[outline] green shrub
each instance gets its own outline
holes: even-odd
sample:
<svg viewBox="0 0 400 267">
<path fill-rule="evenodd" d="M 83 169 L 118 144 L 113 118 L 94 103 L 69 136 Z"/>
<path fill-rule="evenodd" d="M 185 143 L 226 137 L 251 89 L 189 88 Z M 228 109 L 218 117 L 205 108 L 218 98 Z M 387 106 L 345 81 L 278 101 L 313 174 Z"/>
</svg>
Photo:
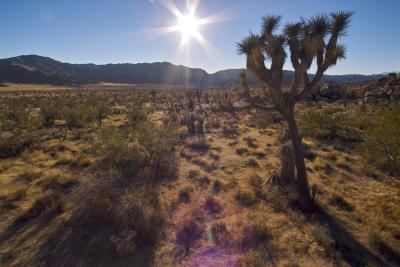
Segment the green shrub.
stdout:
<svg viewBox="0 0 400 267">
<path fill-rule="evenodd" d="M 140 99 L 135 99 L 132 104 L 131 103 L 128 107 L 127 116 L 129 123 L 135 127 L 141 123 L 145 121 L 146 121 L 149 114 L 149 110 L 144 106 L 144 102 L 139 100 Z"/>
<path fill-rule="evenodd" d="M 0 158 L 7 158 L 16 156 L 22 152 L 26 148 L 30 146 L 35 142 L 37 138 L 36 133 L 25 130 L 18 129 L 11 132 L 4 132 L 0 134 Z"/>
<path fill-rule="evenodd" d="M 377 106 L 369 115 L 370 119 L 365 131 L 365 141 L 360 146 L 361 154 L 367 159 L 368 163 L 378 167 L 392 174 L 400 174 L 400 140 L 399 136 L 400 122 L 400 107 L 391 107 Z"/>
<path fill-rule="evenodd" d="M 124 133 L 118 129 L 114 128 L 104 128 L 100 137 L 103 149 L 100 151 L 103 157 L 102 164 L 108 169 L 116 169 L 124 175 L 133 179 L 148 180 L 154 181 L 174 177 L 177 167 L 175 159 L 175 146 L 177 142 L 177 133 L 176 128 L 173 124 L 161 125 L 146 121 L 139 124 L 133 132 Z"/>
<path fill-rule="evenodd" d="M 85 246 L 90 246 L 91 250 L 106 247 L 113 247 L 119 255 L 126 255 L 132 253 L 139 247 L 146 244 L 154 243 L 159 237 L 163 216 L 154 200 L 157 196 L 157 191 L 155 187 L 143 186 L 137 187 L 130 181 L 126 180 L 124 176 L 112 171 L 100 172 L 95 176 L 83 183 L 73 191 L 72 199 L 75 207 L 72 212 L 71 221 L 77 235 L 85 235 L 87 242 L 81 243 L 74 243 L 82 249 L 89 249 Z M 97 231 L 80 231 L 79 227 L 89 227 Z"/>
<path fill-rule="evenodd" d="M 119 171 L 122 175 L 127 176 L 132 176 L 138 173 L 143 168 L 145 164 L 144 160 L 143 155 L 141 155 L 140 149 L 136 143 L 129 140 L 127 136 L 122 133 L 122 132 L 115 128 L 105 128 L 101 133 L 100 137 L 103 147 L 101 153 L 103 157 L 102 162 L 102 168 L 109 169 L 115 169 Z"/>
<path fill-rule="evenodd" d="M 304 136 L 316 138 L 322 140 L 329 140 L 338 139 L 344 141 L 357 142 L 361 141 L 361 137 L 360 132 L 355 126 L 352 118 L 347 115 L 342 109 L 338 108 L 327 107 L 318 109 L 316 108 L 310 108 L 305 111 L 301 116 L 299 121 L 301 132 Z"/>
<path fill-rule="evenodd" d="M 63 115 L 65 120 L 65 124 L 67 127 L 74 128 L 80 128 L 86 125 L 86 123 L 90 121 L 92 119 L 92 115 L 90 109 L 89 111 L 89 107 L 86 107 L 82 105 L 75 105 L 66 108 Z"/>
<path fill-rule="evenodd" d="M 55 104 L 49 102 L 45 102 L 40 105 L 40 117 L 41 115 L 42 124 L 44 127 L 48 127 L 54 125 L 54 122 L 57 117 L 59 117 L 60 114 L 59 109 Z"/>
</svg>

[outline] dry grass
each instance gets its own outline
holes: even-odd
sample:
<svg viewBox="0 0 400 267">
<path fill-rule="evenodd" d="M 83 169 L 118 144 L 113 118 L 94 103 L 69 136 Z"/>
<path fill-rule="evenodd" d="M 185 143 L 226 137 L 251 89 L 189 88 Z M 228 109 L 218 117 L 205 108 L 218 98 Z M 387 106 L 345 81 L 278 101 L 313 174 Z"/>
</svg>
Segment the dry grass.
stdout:
<svg viewBox="0 0 400 267">
<path fill-rule="evenodd" d="M 333 132 L 322 132 L 317 136 L 305 136 L 310 184 L 315 184 L 318 189 L 316 201 L 319 208 L 314 216 L 308 217 L 298 211 L 292 200 L 292 189 L 270 186 L 270 171 L 279 169 L 279 137 L 284 124 L 276 113 L 251 112 L 239 110 L 232 112 L 217 108 L 212 96 L 209 104 L 203 104 L 206 134 L 197 136 L 183 134 L 177 149 L 179 168 L 170 172 L 176 173 L 176 179 L 148 179 L 148 186 L 135 189 L 141 178 L 149 175 L 135 157 L 145 155 L 147 151 L 127 146 L 116 137 L 104 151 L 104 138 L 111 140 L 104 130 L 110 127 L 118 130 L 121 136 L 134 142 L 136 136 L 127 134 L 132 126 L 125 115 L 127 103 L 139 92 L 107 93 L 103 91 L 99 95 L 108 94 L 114 99 L 113 112 L 104 119 L 100 128 L 94 122 L 85 124 L 79 129 L 73 128 L 62 142 L 55 133 L 66 123 L 61 119 L 44 129 L 38 129 L 41 139 L 15 156 L 0 161 L 0 265 L 9 266 L 37 265 L 45 259 L 49 265 L 58 265 L 59 259 L 52 254 L 61 237 L 68 241 L 63 248 L 69 252 L 71 262 L 60 262 L 67 265 L 79 262 L 84 265 L 125 265 L 133 263 L 139 266 L 185 266 L 193 257 L 211 249 L 224 252 L 217 255 L 228 258 L 233 255 L 245 266 L 352 266 L 382 266 L 399 264 L 400 234 L 398 229 L 400 217 L 400 181 L 382 170 L 366 164 L 347 132 L 342 132 L 332 140 L 325 140 Z M 130 177 L 136 186 L 103 174 L 103 179 L 96 179 L 95 172 L 113 167 L 123 170 L 122 177 Z M 149 118 L 158 124 L 170 116 L 167 103 L 159 102 Z M 183 98 L 177 102 L 185 114 L 187 104 L 183 93 Z M 43 97 L 31 92 L 25 92 L 32 99 Z M 166 157 L 160 166 L 173 165 Z M 156 175 L 162 178 L 170 176 L 168 171 Z M 51 95 L 44 93 L 46 97 L 57 97 L 58 92 Z M 64 229 L 74 232 L 73 239 Z M 86 256 L 78 251 L 84 247 Z M 181 133 L 188 130 L 182 125 Z M 350 106 L 347 112 L 353 113 Z"/>
</svg>

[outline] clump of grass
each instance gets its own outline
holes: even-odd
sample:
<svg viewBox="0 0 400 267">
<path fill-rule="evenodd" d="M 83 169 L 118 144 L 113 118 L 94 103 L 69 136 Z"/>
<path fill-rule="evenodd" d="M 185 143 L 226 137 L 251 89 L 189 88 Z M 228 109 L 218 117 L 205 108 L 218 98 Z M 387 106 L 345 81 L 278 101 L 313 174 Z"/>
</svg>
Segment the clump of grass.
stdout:
<svg viewBox="0 0 400 267">
<path fill-rule="evenodd" d="M 337 167 L 345 170 L 350 172 L 354 169 L 352 167 L 347 160 L 343 158 L 339 158 L 336 163 L 336 165 Z"/>
<path fill-rule="evenodd" d="M 208 150 L 210 147 L 210 145 L 205 137 L 201 136 L 197 137 L 195 137 L 190 140 L 187 144 L 187 146 L 194 150 Z"/>
<path fill-rule="evenodd" d="M 228 189 L 232 189 L 237 187 L 238 185 L 237 179 L 235 177 L 231 177 L 228 179 L 228 183 L 226 184 L 226 188 Z"/>
<path fill-rule="evenodd" d="M 178 198 L 178 202 L 182 203 L 186 203 L 190 202 L 191 199 L 190 194 L 192 191 L 193 190 L 189 187 L 186 187 L 184 188 L 179 191 Z"/>
<path fill-rule="evenodd" d="M 264 159 L 265 158 L 267 154 L 261 151 L 258 151 L 254 152 L 254 155 L 259 159 Z"/>
<path fill-rule="evenodd" d="M 389 237 L 387 234 L 379 234 L 374 231 L 370 231 L 368 235 L 368 240 L 369 244 L 389 261 L 395 263 L 400 261 L 400 247 L 398 244 L 398 242 Z"/>
<path fill-rule="evenodd" d="M 188 178 L 192 179 L 197 177 L 201 174 L 200 173 L 198 170 L 194 169 L 190 170 L 189 169 Z"/>
<path fill-rule="evenodd" d="M 346 211 L 348 211 L 350 212 L 354 210 L 354 207 L 350 204 L 341 196 L 337 194 L 334 194 L 329 198 L 329 202 L 330 204 L 338 207 Z"/>
<path fill-rule="evenodd" d="M 217 167 L 218 165 L 214 162 L 210 162 L 209 160 L 201 158 L 196 158 L 192 160 L 192 163 L 199 165 L 201 168 L 207 172 L 211 172 L 216 169 L 219 167 Z"/>
<path fill-rule="evenodd" d="M 250 250 L 245 256 L 243 259 L 243 262 L 244 266 L 261 267 L 263 267 L 273 265 L 273 260 L 269 257 L 267 248 L 266 248 L 262 246 L 259 246 L 254 249 Z"/>
<path fill-rule="evenodd" d="M 250 137 L 246 137 L 243 139 L 249 147 L 253 148 L 257 148 L 258 146 L 257 142 L 256 144 L 256 139 Z"/>
<path fill-rule="evenodd" d="M 216 193 L 222 192 L 220 191 L 223 189 L 223 185 L 221 181 L 217 179 L 217 180 L 214 181 L 212 187 L 213 187 L 213 191 Z"/>
<path fill-rule="evenodd" d="M 205 175 L 203 176 L 199 178 L 198 177 L 198 181 L 202 187 L 208 187 L 210 183 L 210 178 L 207 176 Z"/>
<path fill-rule="evenodd" d="M 252 187 L 256 189 L 260 189 L 262 187 L 263 183 L 263 181 L 261 177 L 255 174 L 253 175 L 251 175 L 249 179 L 249 182 Z"/>
<path fill-rule="evenodd" d="M 257 243 L 266 241 L 266 240 L 270 238 L 271 236 L 267 227 L 267 217 L 265 213 L 258 211 L 253 213 L 251 217 L 252 219 L 252 230 L 253 236 L 255 240 Z"/>
<path fill-rule="evenodd" d="M 328 229 L 324 226 L 319 224 L 316 224 L 311 226 L 311 228 L 310 233 L 314 240 L 324 249 L 325 253 L 329 253 L 331 248 L 334 241 Z"/>
<path fill-rule="evenodd" d="M 216 161 L 220 159 L 220 158 L 219 154 L 212 152 L 210 152 L 209 155 L 211 159 L 216 160 Z"/>
<path fill-rule="evenodd" d="M 46 213 L 55 212 L 59 213 L 63 212 L 64 209 L 63 204 L 59 196 L 57 196 L 54 194 L 49 194 L 36 200 L 31 207 L 27 211 L 17 218 L 17 221 L 21 223 L 25 223 L 33 220 Z"/>
<path fill-rule="evenodd" d="M 245 163 L 245 165 L 248 167 L 255 168 L 259 167 L 259 165 L 257 161 L 258 160 L 256 160 L 252 158 L 248 159 Z"/>
<path fill-rule="evenodd" d="M 244 147 L 240 147 L 242 148 L 237 148 L 236 151 L 237 154 L 241 156 L 245 154 L 246 153 L 248 153 L 248 149 Z"/>
<path fill-rule="evenodd" d="M 239 133 L 237 129 L 233 127 L 230 127 L 224 126 L 222 131 L 224 136 L 229 138 L 233 138 L 237 136 Z"/>
<path fill-rule="evenodd" d="M 180 225 L 178 225 L 178 229 L 176 233 L 176 239 L 177 243 L 183 247 L 185 251 L 185 254 L 187 254 L 190 248 L 194 243 L 196 240 L 200 239 L 204 232 L 204 226 L 197 221 L 193 218 L 187 218 L 189 219 L 185 221 Z"/>
<path fill-rule="evenodd" d="M 334 153 L 331 153 L 327 154 L 326 158 L 330 161 L 336 162 L 338 158 L 336 154 Z"/>
<path fill-rule="evenodd" d="M 236 191 L 235 196 L 235 200 L 239 202 L 242 205 L 246 207 L 249 207 L 254 205 L 258 203 L 259 201 L 255 194 L 252 190 L 245 188 L 240 188 Z"/>
</svg>

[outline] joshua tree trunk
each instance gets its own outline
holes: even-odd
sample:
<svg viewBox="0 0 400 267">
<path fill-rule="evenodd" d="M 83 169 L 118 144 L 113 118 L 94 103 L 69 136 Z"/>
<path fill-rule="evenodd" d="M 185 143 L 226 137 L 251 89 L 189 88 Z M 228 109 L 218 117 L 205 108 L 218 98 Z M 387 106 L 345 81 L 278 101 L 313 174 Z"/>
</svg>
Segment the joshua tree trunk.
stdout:
<svg viewBox="0 0 400 267">
<path fill-rule="evenodd" d="M 248 99 L 250 99 L 250 90 L 247 82 L 244 78 L 244 81 L 243 79 L 241 83 L 243 90 L 244 96 Z"/>
<path fill-rule="evenodd" d="M 249 102 L 251 99 L 250 90 L 248 85 L 247 80 L 246 72 L 244 71 L 239 74 L 239 78 L 241 82 L 241 86 L 243 91 L 243 95 Z"/>
<path fill-rule="evenodd" d="M 292 111 L 286 119 L 288 124 L 290 137 L 292 142 L 296 168 L 297 172 L 297 190 L 298 188 L 300 206 L 306 211 L 311 211 L 313 206 L 312 200 L 310 195 L 305 162 L 303 151 L 301 138 L 298 129 L 294 114 Z"/>
</svg>

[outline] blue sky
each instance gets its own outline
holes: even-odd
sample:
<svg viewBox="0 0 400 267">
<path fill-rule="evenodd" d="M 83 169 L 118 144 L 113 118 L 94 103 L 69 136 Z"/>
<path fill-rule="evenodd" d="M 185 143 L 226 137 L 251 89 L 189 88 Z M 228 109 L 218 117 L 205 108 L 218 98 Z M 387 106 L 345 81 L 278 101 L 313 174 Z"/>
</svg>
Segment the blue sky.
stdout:
<svg viewBox="0 0 400 267">
<path fill-rule="evenodd" d="M 181 36 L 178 32 L 162 35 L 153 29 L 176 24 L 176 17 L 157 0 L 14 0 L 0 0 L 0 59 L 25 54 L 36 54 L 51 57 L 61 61 L 75 63 L 128 63 L 163 61 L 202 68 L 210 72 L 228 68 L 242 68 L 245 64 L 245 58 L 236 54 L 235 43 L 251 31 L 259 32 L 261 16 L 268 14 L 283 14 L 284 22 L 293 21 L 302 16 L 306 17 L 313 14 L 341 10 L 350 10 L 356 12 L 348 35 L 342 40 L 349 48 L 348 58 L 329 71 L 332 74 L 357 73 L 369 74 L 400 70 L 400 0 L 394 0 L 253 0 L 200 0 L 196 15 L 200 18 L 216 14 L 220 21 L 202 26 L 200 31 L 212 48 L 205 49 L 193 39 L 185 54 L 177 52 Z M 185 0 L 172 0 L 183 13 L 185 9 Z"/>
</svg>

